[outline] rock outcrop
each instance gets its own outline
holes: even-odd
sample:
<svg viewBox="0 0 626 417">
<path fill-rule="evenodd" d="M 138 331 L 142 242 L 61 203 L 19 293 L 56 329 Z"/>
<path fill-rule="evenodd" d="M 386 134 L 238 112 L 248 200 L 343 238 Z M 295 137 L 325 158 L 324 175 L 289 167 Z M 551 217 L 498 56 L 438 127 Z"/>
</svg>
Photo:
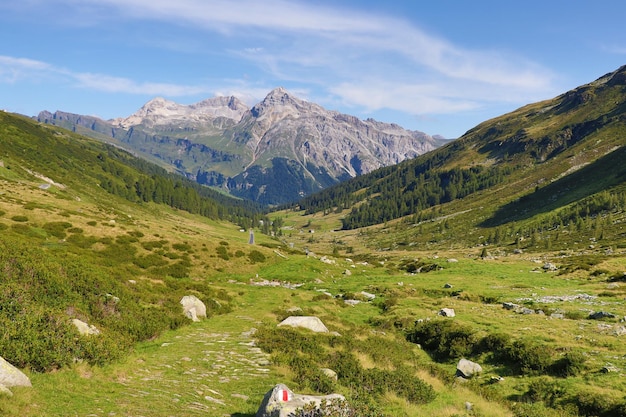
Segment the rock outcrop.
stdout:
<svg viewBox="0 0 626 417">
<path fill-rule="evenodd" d="M 285 384 L 278 384 L 266 393 L 262 402 L 256 414 L 256 417 L 286 417 L 293 416 L 296 410 L 312 403 L 318 408 L 324 402 L 328 403 L 333 400 L 338 400 L 345 401 L 344 396 L 337 394 L 332 394 L 324 396 L 317 396 L 297 394 L 292 392 Z"/>
</svg>

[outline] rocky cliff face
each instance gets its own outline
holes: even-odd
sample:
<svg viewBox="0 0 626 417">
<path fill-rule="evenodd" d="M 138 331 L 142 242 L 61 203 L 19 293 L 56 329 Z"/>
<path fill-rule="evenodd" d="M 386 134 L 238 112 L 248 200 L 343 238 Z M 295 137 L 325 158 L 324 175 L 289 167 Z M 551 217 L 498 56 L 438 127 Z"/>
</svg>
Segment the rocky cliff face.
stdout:
<svg viewBox="0 0 626 417">
<path fill-rule="evenodd" d="M 378 122 L 371 119 L 361 120 L 356 117 L 325 109 L 317 104 L 297 98 L 282 88 L 275 88 L 261 102 L 250 108 L 235 97 L 216 97 L 191 105 L 183 105 L 161 98 L 154 98 L 129 117 L 105 121 L 88 116 L 43 112 L 37 118 L 42 122 L 60 124 L 65 127 L 80 126 L 98 133 L 115 137 L 131 150 L 141 154 L 155 156 L 175 166 L 179 172 L 202 183 L 226 188 L 234 195 L 268 204 L 278 204 L 292 201 L 343 180 L 412 158 L 436 148 L 441 141 L 421 132 L 406 130 L 397 125 Z"/>
</svg>

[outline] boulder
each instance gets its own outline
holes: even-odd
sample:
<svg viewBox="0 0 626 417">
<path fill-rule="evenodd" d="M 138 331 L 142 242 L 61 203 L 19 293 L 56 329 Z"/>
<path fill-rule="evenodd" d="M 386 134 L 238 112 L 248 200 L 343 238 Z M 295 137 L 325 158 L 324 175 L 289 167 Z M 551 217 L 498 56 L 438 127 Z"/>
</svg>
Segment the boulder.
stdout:
<svg viewBox="0 0 626 417">
<path fill-rule="evenodd" d="M 327 403 L 333 400 L 338 400 L 345 401 L 344 396 L 337 394 L 332 394 L 324 396 L 317 396 L 297 394 L 292 392 L 285 384 L 278 384 L 266 393 L 256 414 L 256 417 L 287 417 L 295 415 L 296 410 L 312 403 L 318 408 L 323 402 Z"/>
<path fill-rule="evenodd" d="M 457 366 L 456 375 L 464 378 L 469 379 L 478 374 L 482 372 L 482 367 L 478 364 L 463 358 L 459 360 Z"/>
<path fill-rule="evenodd" d="M 100 331 L 94 326 L 75 318 L 73 319 L 72 320 L 72 324 L 77 328 L 78 332 L 82 335 L 96 335 L 100 334 Z"/>
<path fill-rule="evenodd" d="M 592 319 L 599 319 L 609 318 L 613 318 L 617 317 L 612 313 L 603 311 L 597 311 L 599 312 L 594 312 L 589 314 L 589 318 Z"/>
<path fill-rule="evenodd" d="M 448 308 L 444 308 L 440 310 L 438 314 L 441 316 L 448 317 L 455 317 L 455 313 L 454 309 Z"/>
<path fill-rule="evenodd" d="M 328 329 L 318 317 L 312 316 L 290 316 L 283 320 L 278 326 L 289 326 L 294 327 L 305 328 L 310 330 L 314 332 L 324 333 L 328 333 L 330 331 Z"/>
<path fill-rule="evenodd" d="M 15 386 L 31 387 L 32 385 L 28 377 L 17 368 L 12 365 L 4 359 L 5 358 L 0 357 L 0 385 L 1 385 L 7 388 Z"/>
<path fill-rule="evenodd" d="M 196 322 L 200 321 L 200 317 L 207 318 L 206 307 L 204 303 L 194 295 L 187 295 L 181 299 L 180 303 L 183 307 L 183 312 L 185 316 Z"/>
</svg>

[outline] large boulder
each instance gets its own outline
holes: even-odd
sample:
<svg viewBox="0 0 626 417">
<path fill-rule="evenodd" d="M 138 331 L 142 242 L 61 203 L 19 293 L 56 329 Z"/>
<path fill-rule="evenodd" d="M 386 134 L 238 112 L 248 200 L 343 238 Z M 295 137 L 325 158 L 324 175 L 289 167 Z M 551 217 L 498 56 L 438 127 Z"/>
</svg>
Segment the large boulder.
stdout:
<svg viewBox="0 0 626 417">
<path fill-rule="evenodd" d="M 469 379 L 478 374 L 482 372 L 482 367 L 478 364 L 463 358 L 458 361 L 457 367 L 457 376 L 467 379 Z"/>
<path fill-rule="evenodd" d="M 32 386 L 30 381 L 28 377 L 18 369 L 5 360 L 4 358 L 0 357 L 0 385 L 7 387 L 19 386 L 30 387 Z"/>
<path fill-rule="evenodd" d="M 323 402 L 328 403 L 334 400 L 346 401 L 344 396 L 337 394 L 332 394 L 324 396 L 317 396 L 297 394 L 293 393 L 285 384 L 278 384 L 266 393 L 256 414 L 256 417 L 289 417 L 295 415 L 295 410 L 313 402 L 318 409 Z"/>
<path fill-rule="evenodd" d="M 183 307 L 183 312 L 185 316 L 196 322 L 200 321 L 200 317 L 207 318 L 206 307 L 204 303 L 194 295 L 187 295 L 181 299 L 180 303 Z"/>
<path fill-rule="evenodd" d="M 330 331 L 328 329 L 319 318 L 314 316 L 290 316 L 283 320 L 278 326 L 287 326 L 305 328 L 310 330 L 314 332 L 327 333 Z"/>
</svg>

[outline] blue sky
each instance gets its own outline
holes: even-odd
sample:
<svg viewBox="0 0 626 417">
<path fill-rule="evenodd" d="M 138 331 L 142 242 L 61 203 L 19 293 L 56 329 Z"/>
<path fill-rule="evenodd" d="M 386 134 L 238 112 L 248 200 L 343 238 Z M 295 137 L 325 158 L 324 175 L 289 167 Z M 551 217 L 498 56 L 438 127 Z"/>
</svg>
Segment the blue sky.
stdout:
<svg viewBox="0 0 626 417">
<path fill-rule="evenodd" d="M 272 89 L 281 85 L 297 96 L 363 119 L 367 117 L 450 138 L 457 137 L 481 122 L 513 110 L 525 104 L 550 98 L 593 80 L 626 64 L 625 1 L 542 0 L 508 1 L 397 0 L 391 1 L 181 0 L 0 0 L 0 108 L 32 116 L 43 110 L 59 110 L 108 118 L 128 116 L 157 95 L 188 105 L 216 95 L 234 95 L 253 106 Z"/>
</svg>

